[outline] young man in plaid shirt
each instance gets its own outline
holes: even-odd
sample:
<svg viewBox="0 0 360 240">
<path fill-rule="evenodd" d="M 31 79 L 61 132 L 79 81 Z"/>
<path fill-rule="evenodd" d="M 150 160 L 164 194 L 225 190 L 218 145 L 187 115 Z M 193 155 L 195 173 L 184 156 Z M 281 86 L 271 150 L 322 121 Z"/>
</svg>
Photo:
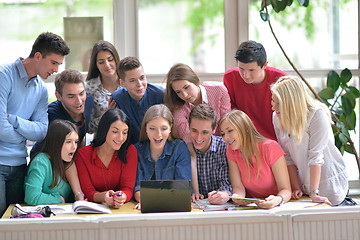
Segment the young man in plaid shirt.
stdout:
<svg viewBox="0 0 360 240">
<path fill-rule="evenodd" d="M 189 125 L 192 142 L 196 155 L 196 163 L 197 169 L 193 169 L 193 171 L 198 171 L 192 176 L 197 178 L 192 180 L 198 182 L 197 187 L 194 187 L 194 193 L 191 200 L 195 201 L 207 197 L 209 202 L 212 204 L 225 204 L 229 199 L 229 195 L 231 195 L 231 187 L 229 179 L 229 172 L 226 154 L 226 144 L 221 137 L 213 135 L 215 131 L 216 123 L 216 113 L 211 107 L 205 104 L 199 104 L 191 112 L 189 118 Z"/>
</svg>

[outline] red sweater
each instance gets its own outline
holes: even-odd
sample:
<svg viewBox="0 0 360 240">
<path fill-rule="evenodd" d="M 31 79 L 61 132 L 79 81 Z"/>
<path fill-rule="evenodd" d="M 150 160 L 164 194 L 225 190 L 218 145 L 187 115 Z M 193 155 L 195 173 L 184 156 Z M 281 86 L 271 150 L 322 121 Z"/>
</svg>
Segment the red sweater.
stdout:
<svg viewBox="0 0 360 240">
<path fill-rule="evenodd" d="M 223 82 L 227 89 L 230 97 L 231 104 L 231 108 L 241 110 L 247 114 L 253 122 L 258 131 L 265 137 L 270 139 L 277 140 L 272 122 L 272 112 L 271 100 L 272 95 L 270 89 L 271 84 L 275 83 L 278 78 L 287 74 L 280 70 L 272 67 L 267 66 L 265 72 L 266 70 L 265 80 L 261 83 L 257 85 L 249 84 L 245 83 L 240 75 L 237 67 L 227 70 L 224 75 Z"/>
<path fill-rule="evenodd" d="M 93 148 L 92 146 L 86 146 L 79 149 L 76 159 L 76 164 L 81 188 L 86 198 L 90 201 L 94 202 L 94 193 L 111 190 L 116 191 L 122 190 L 127 196 L 126 202 L 132 199 L 136 177 L 138 156 L 137 155 L 137 151 L 134 145 L 130 145 L 127 151 L 126 158 L 127 156 L 127 163 L 125 164 L 118 159 L 116 151 L 107 169 L 97 155 L 97 148 Z"/>
</svg>

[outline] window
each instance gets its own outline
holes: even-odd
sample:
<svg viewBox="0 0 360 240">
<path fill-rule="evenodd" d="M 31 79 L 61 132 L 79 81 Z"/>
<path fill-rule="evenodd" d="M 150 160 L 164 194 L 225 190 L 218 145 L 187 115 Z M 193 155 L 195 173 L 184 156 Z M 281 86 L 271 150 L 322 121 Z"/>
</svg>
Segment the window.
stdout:
<svg viewBox="0 0 360 240">
<path fill-rule="evenodd" d="M 358 13 L 358 6 L 357 0 L 333 0 L 329 2 L 328 0 L 319 0 L 317 1 L 311 1 L 311 7 L 301 7 L 295 3 L 283 12 L 275 13 L 270 6 L 269 10 L 271 23 L 276 34 L 285 51 L 298 69 L 342 69 L 346 68 L 353 69 L 358 67 L 358 27 L 357 23 Z M 252 4 L 249 9 L 249 38 L 263 43 L 267 51 L 270 65 L 283 69 L 290 69 L 291 67 L 287 62 L 271 33 L 268 23 L 261 20 L 257 4 Z M 301 23 L 300 27 L 297 25 Z"/>
<path fill-rule="evenodd" d="M 5 63 L 12 62 L 20 56 L 27 57 L 31 51 L 31 47 L 35 39 L 41 32 L 50 31 L 55 33 L 65 38 L 66 29 L 64 22 L 64 17 L 101 17 L 103 22 L 103 39 L 113 42 L 113 9 L 112 0 L 108 0 L 64 1 L 32 1 L 20 0 L 16 1 L 0 0 L 0 27 L 1 31 L 0 40 L 1 51 L 0 60 L 0 64 Z M 80 57 L 76 60 L 79 64 L 70 65 L 77 70 L 84 71 L 81 64 L 82 59 Z M 69 31 L 68 38 L 72 38 L 73 31 Z M 72 48 L 70 54 L 74 53 L 79 49 Z M 60 70 L 64 69 L 65 65 L 62 65 Z M 87 41 L 85 37 L 82 41 Z M 86 31 L 86 29 L 81 30 Z"/>
<path fill-rule="evenodd" d="M 178 0 L 168 1 L 157 1 L 139 0 L 137 13 L 138 19 L 138 55 L 147 73 L 166 73 L 174 63 L 182 62 L 188 65 L 198 72 L 213 73 L 224 71 L 224 27 L 223 0 L 191 1 Z"/>
</svg>

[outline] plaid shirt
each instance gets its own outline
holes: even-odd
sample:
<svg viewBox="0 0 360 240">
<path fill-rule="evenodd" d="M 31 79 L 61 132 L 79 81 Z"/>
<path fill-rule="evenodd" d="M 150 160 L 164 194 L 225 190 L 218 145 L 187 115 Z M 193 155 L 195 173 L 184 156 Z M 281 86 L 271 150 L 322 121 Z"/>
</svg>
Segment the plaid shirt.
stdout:
<svg viewBox="0 0 360 240">
<path fill-rule="evenodd" d="M 226 191 L 231 195 L 231 187 L 229 179 L 229 170 L 226 155 L 226 144 L 221 137 L 213 135 L 210 147 L 205 153 L 201 153 L 199 150 L 195 149 L 197 162 L 198 183 L 199 187 L 199 192 L 206 197 L 208 193 L 214 190 Z"/>
</svg>

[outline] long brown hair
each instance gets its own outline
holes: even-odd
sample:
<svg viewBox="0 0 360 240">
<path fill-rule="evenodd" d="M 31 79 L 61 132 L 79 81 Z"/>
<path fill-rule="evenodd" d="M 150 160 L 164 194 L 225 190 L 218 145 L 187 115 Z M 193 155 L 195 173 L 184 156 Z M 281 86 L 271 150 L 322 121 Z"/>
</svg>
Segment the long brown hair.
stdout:
<svg viewBox="0 0 360 240">
<path fill-rule="evenodd" d="M 185 101 L 180 98 L 173 89 L 172 86 L 173 82 L 181 80 L 186 80 L 198 86 L 200 85 L 200 80 L 194 71 L 187 65 L 182 63 L 178 63 L 178 64 L 173 65 L 167 74 L 164 80 L 165 82 L 166 80 L 166 87 L 165 92 L 164 101 L 166 105 L 172 112 L 177 109 L 182 107 L 185 103 Z"/>
<path fill-rule="evenodd" d="M 49 187 L 51 189 L 58 185 L 59 176 L 62 180 L 66 181 L 65 170 L 73 164 L 73 160 L 70 162 L 64 162 L 61 156 L 62 147 L 66 138 L 66 136 L 72 132 L 76 132 L 78 135 L 78 130 L 75 124 L 67 120 L 56 119 L 51 122 L 48 129 L 41 151 L 34 155 L 32 159 L 34 159 L 38 153 L 42 152 L 48 155 L 51 163 L 52 167 L 53 178 L 52 183 Z"/>
<path fill-rule="evenodd" d="M 98 77 L 100 74 L 100 72 L 98 68 L 96 63 L 97 59 L 97 56 L 100 51 L 106 51 L 110 52 L 114 59 L 117 67 L 118 63 L 119 65 L 120 59 L 119 55 L 114 45 L 107 41 L 103 40 L 100 41 L 96 42 L 93 47 L 92 52 L 90 59 L 90 61 L 88 73 L 86 79 L 87 80 Z"/>
</svg>

